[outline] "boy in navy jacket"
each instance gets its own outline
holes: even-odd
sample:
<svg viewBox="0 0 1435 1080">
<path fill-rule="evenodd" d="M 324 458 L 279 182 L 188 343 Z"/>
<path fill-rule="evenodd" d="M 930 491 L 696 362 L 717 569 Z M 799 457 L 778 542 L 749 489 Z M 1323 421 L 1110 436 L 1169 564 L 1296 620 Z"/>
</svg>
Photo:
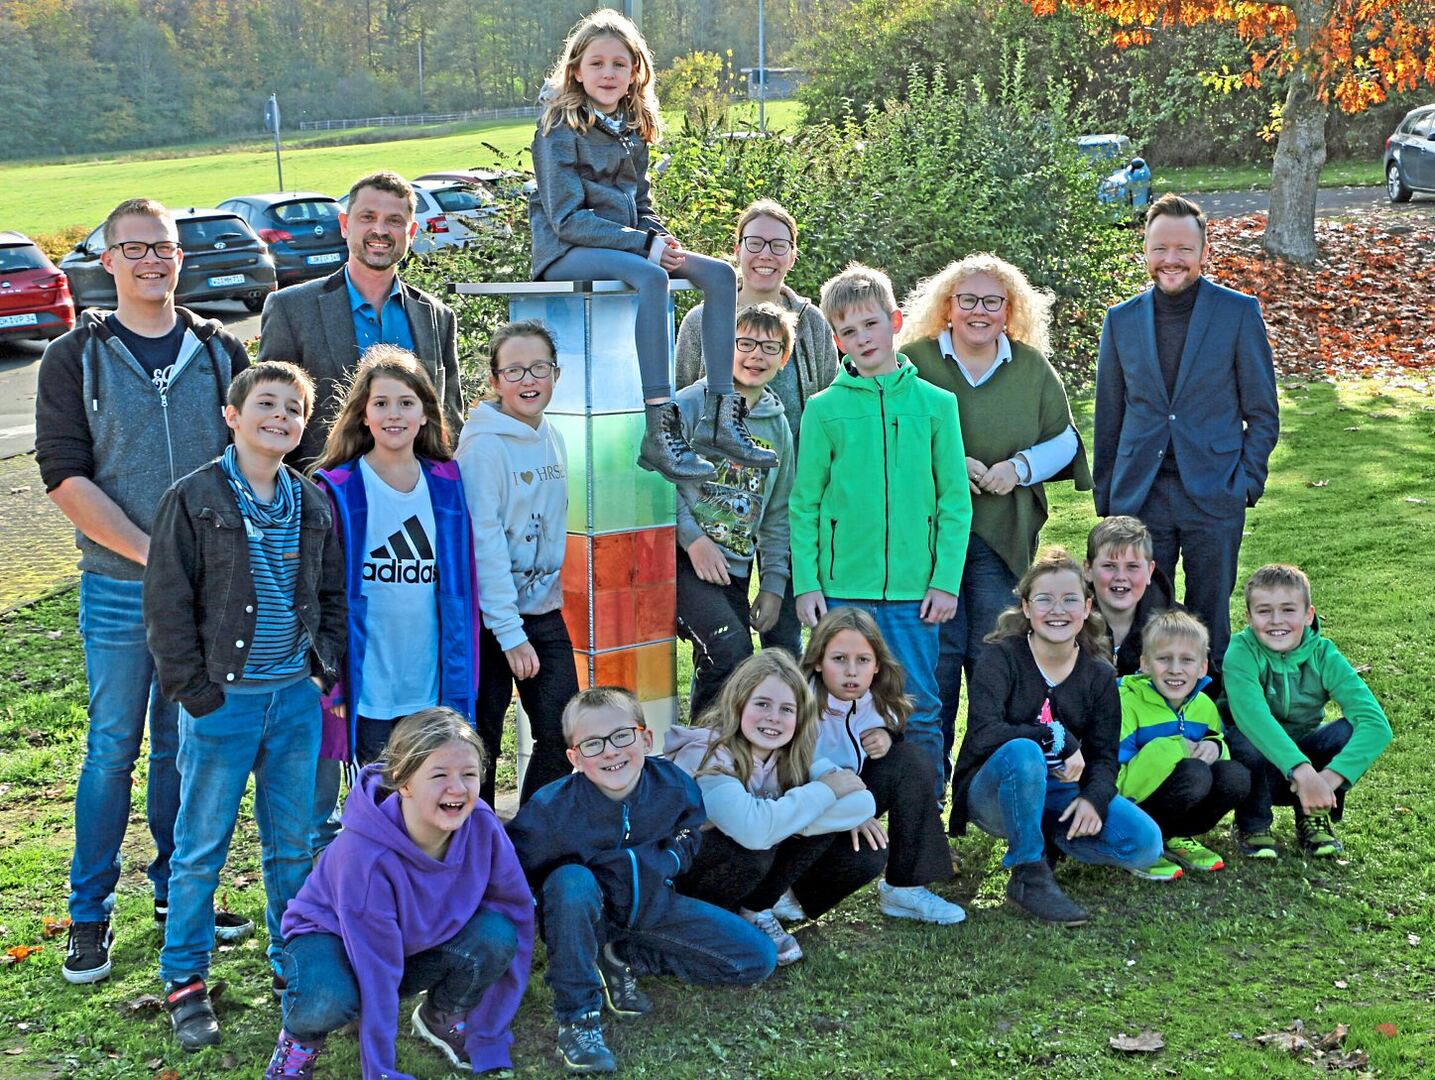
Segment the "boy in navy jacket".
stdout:
<svg viewBox="0 0 1435 1080">
<path fill-rule="evenodd" d="M 600 1018 L 603 1003 L 618 1019 L 642 1016 L 652 1004 L 637 986 L 635 973 L 670 975 L 698 985 L 749 985 L 768 977 L 777 963 L 773 941 L 738 915 L 674 892 L 672 880 L 690 867 L 701 842 L 699 830 L 705 820 L 702 797 L 694 781 L 668 760 L 645 757 L 653 744 L 636 697 L 621 688 L 598 687 L 577 694 L 565 708 L 561 725 L 574 773 L 539 790 L 509 824 L 509 834 L 537 900 L 548 957 L 547 977 L 559 1026 L 558 1048 L 566 1067 L 573 1072 L 614 1072 L 618 1066 L 604 1042 Z"/>
</svg>

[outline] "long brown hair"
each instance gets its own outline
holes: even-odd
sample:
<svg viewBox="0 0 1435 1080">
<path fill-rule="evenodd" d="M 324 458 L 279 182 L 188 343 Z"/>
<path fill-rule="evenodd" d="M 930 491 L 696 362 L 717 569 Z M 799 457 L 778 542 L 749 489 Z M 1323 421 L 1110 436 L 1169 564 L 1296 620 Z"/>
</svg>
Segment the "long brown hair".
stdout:
<svg viewBox="0 0 1435 1080">
<path fill-rule="evenodd" d="M 475 751 L 482 772 L 487 758 L 483 744 L 473 728 L 455 711 L 446 707 L 437 706 L 419 710 L 397 721 L 379 760 L 383 768 L 383 787 L 393 791 L 407 783 L 431 754 L 451 742 L 461 742 Z"/>
<path fill-rule="evenodd" d="M 700 715 L 699 725 L 713 730 L 716 735 L 699 764 L 697 775 L 729 772 L 714 759 L 720 749 L 732 756 L 733 774 L 745 787 L 751 778 L 753 767 L 751 745 L 741 731 L 741 714 L 758 686 L 770 677 L 776 678 L 792 690 L 797 706 L 797 719 L 792 741 L 775 751 L 777 776 L 782 789 L 786 791 L 809 782 L 816 743 L 819 714 L 817 702 L 797 665 L 783 649 L 769 649 L 748 657 L 727 678 L 716 700 Z"/>
<path fill-rule="evenodd" d="M 418 397 L 427 421 L 418 431 L 413 446 L 415 455 L 435 461 L 448 461 L 451 457 L 449 429 L 432 380 L 412 352 L 397 346 L 381 343 L 372 346 L 365 351 L 347 388 L 340 408 L 329 432 L 322 452 L 310 471 L 333 468 L 368 453 L 374 446 L 374 437 L 365 423 L 365 413 L 374 380 L 381 378 L 393 379 L 405 385 Z"/>
<path fill-rule="evenodd" d="M 802 671 L 810 673 L 814 694 L 819 695 L 819 709 L 826 700 L 827 689 L 821 680 L 821 665 L 832 639 L 841 631 L 851 630 L 863 637 L 872 650 L 878 669 L 870 688 L 874 704 L 884 718 L 889 729 L 901 732 L 913 710 L 912 699 L 904 693 L 904 671 L 885 641 L 873 617 L 865 610 L 853 607 L 839 607 L 828 611 L 811 632 L 801 663 Z"/>
<path fill-rule="evenodd" d="M 584 134 L 596 120 L 595 112 L 583 87 L 573 76 L 587 48 L 595 41 L 604 38 L 614 38 L 624 44 L 633 62 L 633 79 L 621 102 L 627 124 L 648 144 L 656 141 L 660 133 L 660 112 L 654 84 L 655 65 L 651 51 L 637 26 L 618 11 L 601 7 L 577 23 L 567 37 L 561 54 L 547 78 L 541 103 L 543 110 L 539 123 L 539 130 L 546 136 L 561 122 Z"/>
<path fill-rule="evenodd" d="M 1062 547 L 1053 546 L 1042 551 L 1021 578 L 1016 589 L 1018 603 L 1002 612 L 994 629 L 983 639 L 990 644 L 1008 637 L 1023 636 L 1031 632 L 1032 625 L 1021 604 L 1030 601 L 1037 581 L 1046 576 L 1063 572 L 1074 574 L 1086 599 L 1090 601 L 1092 597 L 1090 585 L 1086 582 L 1081 564 Z M 1093 604 L 1077 637 L 1078 647 L 1090 656 L 1110 661 L 1106 624 L 1097 607 Z"/>
</svg>

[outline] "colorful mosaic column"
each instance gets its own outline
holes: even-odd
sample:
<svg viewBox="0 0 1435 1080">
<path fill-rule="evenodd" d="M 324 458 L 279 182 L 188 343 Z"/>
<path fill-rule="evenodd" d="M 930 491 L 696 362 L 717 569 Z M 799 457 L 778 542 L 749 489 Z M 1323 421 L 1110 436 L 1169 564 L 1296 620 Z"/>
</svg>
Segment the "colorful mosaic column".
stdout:
<svg viewBox="0 0 1435 1080">
<path fill-rule="evenodd" d="M 545 416 L 561 431 L 568 451 L 568 535 L 563 577 L 565 620 L 574 645 L 579 686 L 618 685 L 636 691 L 658 748 L 668 727 L 677 720 L 675 603 L 675 487 L 635 463 L 644 430 L 643 399 L 634 342 L 637 296 L 619 281 L 462 284 L 452 286 L 460 294 L 508 297 L 510 319 L 540 319 L 554 333 L 562 373 Z M 528 728 L 519 708 L 519 774 L 529 758 Z M 688 288 L 685 282 L 673 282 L 672 289 Z M 673 339 L 669 302 L 669 341 Z"/>
</svg>

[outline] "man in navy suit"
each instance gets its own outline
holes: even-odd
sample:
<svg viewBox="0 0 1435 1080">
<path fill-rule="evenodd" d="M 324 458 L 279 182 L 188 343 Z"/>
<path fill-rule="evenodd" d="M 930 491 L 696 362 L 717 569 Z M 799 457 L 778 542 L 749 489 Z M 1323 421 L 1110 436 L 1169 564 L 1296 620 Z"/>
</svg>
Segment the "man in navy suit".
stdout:
<svg viewBox="0 0 1435 1080">
<path fill-rule="evenodd" d="M 1257 298 L 1218 285 L 1201 274 L 1209 254 L 1204 213 L 1190 200 L 1168 193 L 1148 208 L 1144 245 L 1146 265 L 1155 287 L 1108 310 L 1102 333 L 1097 371 L 1093 494 L 1098 515 L 1136 515 L 1152 534 L 1156 564 L 1173 582 L 1178 556 L 1186 572 L 1185 606 L 1208 624 L 1212 657 L 1219 665 L 1230 637 L 1229 601 L 1235 582 L 1246 508 L 1254 506 L 1264 489 L 1269 458 L 1280 432 L 1272 353 Z"/>
</svg>

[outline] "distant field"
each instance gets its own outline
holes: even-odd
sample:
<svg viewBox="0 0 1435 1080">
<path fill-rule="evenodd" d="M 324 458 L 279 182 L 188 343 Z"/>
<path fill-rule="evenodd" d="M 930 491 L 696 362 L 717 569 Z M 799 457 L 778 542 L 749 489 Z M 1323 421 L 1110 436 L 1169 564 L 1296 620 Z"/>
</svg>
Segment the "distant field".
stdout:
<svg viewBox="0 0 1435 1080">
<path fill-rule="evenodd" d="M 16 229 L 30 234 L 49 233 L 76 226 L 93 227 L 116 204 L 126 198 L 147 195 L 174 207 L 209 206 L 234 195 L 274 190 L 277 184 L 273 151 L 247 143 L 241 147 L 191 156 L 156 158 L 153 149 L 129 159 L 119 156 L 98 160 L 0 166 L 0 229 Z M 386 167 L 410 176 L 445 168 L 490 166 L 530 145 L 534 122 L 526 120 L 478 123 L 448 130 L 442 135 L 319 148 L 297 145 L 282 154 L 286 190 L 313 190 L 338 196 L 362 173 Z M 767 106 L 768 127 L 790 127 L 800 122 L 801 108 L 796 102 L 772 102 Z M 756 122 L 756 106 L 746 104 L 733 111 L 735 127 Z M 312 141 L 314 133 L 306 133 L 295 142 Z M 373 132 L 360 130 L 354 136 L 372 138 Z M 491 143 L 501 154 L 497 156 L 482 144 Z M 178 148 L 176 154 L 192 154 L 194 149 Z"/>
</svg>

